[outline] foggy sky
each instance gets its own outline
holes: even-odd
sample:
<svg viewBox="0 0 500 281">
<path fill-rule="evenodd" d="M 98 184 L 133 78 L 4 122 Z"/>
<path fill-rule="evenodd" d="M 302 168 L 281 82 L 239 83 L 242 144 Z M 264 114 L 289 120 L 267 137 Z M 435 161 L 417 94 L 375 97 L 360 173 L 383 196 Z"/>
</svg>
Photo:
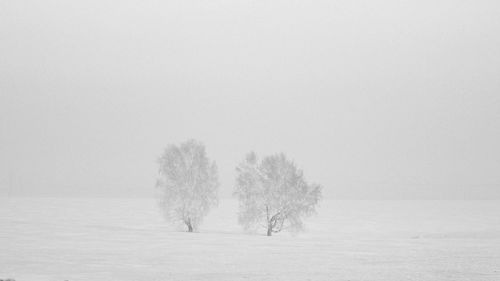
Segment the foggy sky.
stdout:
<svg viewBox="0 0 500 281">
<path fill-rule="evenodd" d="M 323 184 L 325 197 L 335 199 L 448 199 L 500 198 L 500 4 L 496 1 L 263 1 L 259 0 L 105 1 L 0 1 L 0 194 L 47 196 L 153 196 L 158 166 L 157 159 L 167 145 L 194 138 L 205 143 L 208 155 L 217 162 L 220 171 L 221 195 L 227 197 L 232 193 L 236 165 L 250 149 L 261 155 L 283 151 L 302 168 L 308 181 Z"/>
</svg>

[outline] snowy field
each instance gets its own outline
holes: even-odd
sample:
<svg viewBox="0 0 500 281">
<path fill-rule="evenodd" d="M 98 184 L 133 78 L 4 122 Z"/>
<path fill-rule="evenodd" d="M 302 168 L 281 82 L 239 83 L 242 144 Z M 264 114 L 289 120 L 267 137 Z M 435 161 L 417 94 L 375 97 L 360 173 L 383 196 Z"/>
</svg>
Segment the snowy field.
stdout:
<svg viewBox="0 0 500 281">
<path fill-rule="evenodd" d="M 475 280 L 500 280 L 500 201 L 323 201 L 317 216 L 308 221 L 306 231 L 295 236 L 284 232 L 268 238 L 264 230 L 253 234 L 243 232 L 236 222 L 236 202 L 231 200 L 222 201 L 218 209 L 212 211 L 198 233 L 181 232 L 170 228 L 163 221 L 154 200 L 142 199 L 49 199 L 1 198 L 0 204 L 0 278 L 14 278 L 18 281 L 67 280 L 134 280 L 138 281 L 173 280 L 395 280 Z"/>
</svg>

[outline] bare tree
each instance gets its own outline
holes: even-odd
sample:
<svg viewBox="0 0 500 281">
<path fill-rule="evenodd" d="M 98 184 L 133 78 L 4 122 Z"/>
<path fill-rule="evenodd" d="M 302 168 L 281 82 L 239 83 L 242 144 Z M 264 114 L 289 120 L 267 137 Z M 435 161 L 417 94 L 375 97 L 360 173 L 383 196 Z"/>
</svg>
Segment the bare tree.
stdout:
<svg viewBox="0 0 500 281">
<path fill-rule="evenodd" d="M 216 163 L 209 160 L 206 154 L 205 148 L 203 144 L 194 140 L 190 140 L 178 145 L 171 145 L 167 147 L 159 160 L 159 177 L 157 181 L 157 186 L 162 192 L 160 200 L 160 205 L 163 209 L 166 220 L 174 224 L 185 224 L 189 232 L 193 232 L 199 226 L 203 219 L 209 212 L 210 208 L 218 204 L 218 186 L 219 186 Z"/>
<path fill-rule="evenodd" d="M 261 226 L 267 229 L 268 236 L 286 229 L 297 231 L 303 229 L 303 218 L 315 213 L 315 207 L 321 198 L 321 186 L 314 184 L 308 184 L 305 180 L 302 171 L 282 153 L 266 157 L 259 163 L 255 153 L 251 152 L 242 163 L 237 166 L 236 188 L 234 194 L 239 200 L 239 222 L 247 229 L 257 226 Z"/>
</svg>

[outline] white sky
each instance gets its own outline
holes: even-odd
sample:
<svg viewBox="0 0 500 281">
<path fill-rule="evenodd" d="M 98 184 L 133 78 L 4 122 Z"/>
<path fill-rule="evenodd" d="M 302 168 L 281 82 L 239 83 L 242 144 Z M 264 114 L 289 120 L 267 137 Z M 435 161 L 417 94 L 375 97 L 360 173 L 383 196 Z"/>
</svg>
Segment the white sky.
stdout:
<svg viewBox="0 0 500 281">
<path fill-rule="evenodd" d="M 153 194 L 157 170 L 156 160 L 166 145 L 194 138 L 205 143 L 210 157 L 218 162 L 222 196 L 230 196 L 233 187 L 235 166 L 252 148 L 260 155 L 283 151 L 297 162 L 309 180 L 323 184 L 326 198 L 411 198 L 500 198 L 500 1 L 334 1 L 191 0 L 167 1 L 17 1 L 0 0 L 0 194 L 24 195 L 63 196 L 149 196 Z"/>
</svg>

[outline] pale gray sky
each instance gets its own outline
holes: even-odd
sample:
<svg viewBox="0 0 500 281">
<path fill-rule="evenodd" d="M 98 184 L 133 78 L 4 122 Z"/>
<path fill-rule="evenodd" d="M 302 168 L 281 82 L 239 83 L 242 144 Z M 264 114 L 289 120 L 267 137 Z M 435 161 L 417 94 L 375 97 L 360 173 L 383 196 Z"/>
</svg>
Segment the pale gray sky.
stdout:
<svg viewBox="0 0 500 281">
<path fill-rule="evenodd" d="M 208 155 L 219 163 L 222 196 L 230 195 L 233 187 L 235 166 L 250 149 L 261 155 L 283 151 L 297 162 L 309 180 L 323 184 L 326 198 L 500 198 L 500 1 L 334 1 L 189 0 L 175 1 L 17 1 L 0 0 L 0 194 L 6 194 L 11 186 L 13 195 L 76 196 L 151 196 L 158 169 L 156 160 L 166 145 L 194 138 L 206 143 Z"/>
</svg>

